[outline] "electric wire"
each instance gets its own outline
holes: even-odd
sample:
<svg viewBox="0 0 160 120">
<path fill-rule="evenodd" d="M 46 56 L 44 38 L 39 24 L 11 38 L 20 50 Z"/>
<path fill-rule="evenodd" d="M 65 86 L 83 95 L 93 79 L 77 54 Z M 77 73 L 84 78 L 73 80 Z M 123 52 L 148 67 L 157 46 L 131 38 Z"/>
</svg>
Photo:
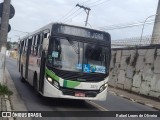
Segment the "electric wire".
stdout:
<svg viewBox="0 0 160 120">
<path fill-rule="evenodd" d="M 107 29 L 103 28 L 105 29 L 100 29 L 103 30 L 109 30 L 122 29 L 126 28 L 137 27 L 143 25 L 145 23 L 141 23 L 139 24 L 138 24 L 127 26 L 117 28 Z M 150 22 L 146 22 L 145 25 L 147 25 L 157 22 L 155 23 L 159 22 L 160 22 L 160 21 L 152 21 Z"/>
<path fill-rule="evenodd" d="M 69 22 L 68 21 L 73 19 L 79 15 L 83 13 L 83 11 L 81 11 L 79 12 L 72 17 L 67 19 L 67 20 L 63 22 L 65 23 Z"/>
<path fill-rule="evenodd" d="M 19 32 L 28 34 L 29 32 L 19 30 L 15 29 L 11 29 L 11 31 Z"/>
<path fill-rule="evenodd" d="M 78 9 L 66 18 L 62 20 L 64 21 L 61 22 L 65 22 L 64 23 L 68 20 L 73 18 L 74 14 L 76 14 L 80 9 L 79 7 Z"/>
<path fill-rule="evenodd" d="M 67 12 L 64 16 L 63 16 L 58 20 L 60 22 L 60 21 L 63 21 L 69 18 L 68 17 L 72 16 L 73 14 L 75 14 L 78 10 L 75 11 L 72 13 L 72 11 L 76 8 L 76 6 L 72 8 L 70 11 Z M 89 2 L 90 0 L 88 0 L 81 3 L 82 4 Z M 72 14 L 71 14 L 72 13 Z"/>
<path fill-rule="evenodd" d="M 107 28 L 120 27 L 130 25 L 142 23 L 144 23 L 144 19 L 143 22 L 141 19 L 140 21 L 136 21 L 124 23 L 112 25 L 100 27 L 98 28 Z M 152 20 L 148 20 L 147 22 L 154 21 L 154 19 L 150 19 Z"/>
<path fill-rule="evenodd" d="M 98 0 L 87 4 L 87 6 L 92 5 L 96 4 L 95 3 L 103 1 L 104 0 Z"/>
<path fill-rule="evenodd" d="M 100 5 L 106 2 L 108 2 L 112 0 L 107 0 L 102 2 L 101 2 L 97 4 L 92 5 L 89 7 L 95 7 Z"/>
<path fill-rule="evenodd" d="M 81 4 L 85 5 L 83 4 L 86 3 L 90 1 L 91 0 L 87 0 L 83 2 Z"/>
<path fill-rule="evenodd" d="M 67 17 L 75 8 L 74 6 L 73 8 L 60 18 L 58 21 L 60 21 Z"/>
<path fill-rule="evenodd" d="M 112 25 L 108 26 L 99 27 L 98 29 L 108 29 L 119 28 L 129 26 L 133 26 L 139 24 L 143 24 L 145 22 L 143 21 L 137 21 L 135 22 L 130 22 L 119 24 Z M 150 19 L 152 20 L 149 20 L 145 23 L 150 22 L 154 22 L 156 20 Z"/>
</svg>

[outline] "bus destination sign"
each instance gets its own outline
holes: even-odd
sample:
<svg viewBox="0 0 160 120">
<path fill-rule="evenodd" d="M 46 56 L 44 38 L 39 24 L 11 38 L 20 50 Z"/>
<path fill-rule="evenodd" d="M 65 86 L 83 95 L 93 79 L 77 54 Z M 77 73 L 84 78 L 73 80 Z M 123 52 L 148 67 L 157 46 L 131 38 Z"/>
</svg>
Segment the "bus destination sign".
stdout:
<svg viewBox="0 0 160 120">
<path fill-rule="evenodd" d="M 58 27 L 58 32 L 60 33 L 67 34 L 71 35 L 84 37 L 91 38 L 95 39 L 104 40 L 104 36 L 103 33 L 98 31 L 86 29 L 74 27 L 72 26 L 68 26 L 60 25 L 62 26 Z"/>
</svg>

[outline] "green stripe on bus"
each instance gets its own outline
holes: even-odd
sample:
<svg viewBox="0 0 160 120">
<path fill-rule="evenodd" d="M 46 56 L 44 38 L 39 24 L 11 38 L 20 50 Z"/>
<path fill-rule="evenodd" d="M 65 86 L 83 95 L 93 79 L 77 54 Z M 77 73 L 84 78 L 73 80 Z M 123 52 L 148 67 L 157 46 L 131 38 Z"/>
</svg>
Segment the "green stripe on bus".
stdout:
<svg viewBox="0 0 160 120">
<path fill-rule="evenodd" d="M 67 87 L 67 80 L 64 80 L 63 83 L 63 87 Z"/>
<path fill-rule="evenodd" d="M 48 75 L 53 79 L 57 81 L 59 81 L 59 77 L 56 75 L 54 74 L 56 73 L 54 73 L 50 70 L 46 68 L 45 71 L 47 75 Z"/>
<path fill-rule="evenodd" d="M 74 88 L 78 86 L 79 84 L 80 86 L 80 82 L 68 80 L 64 80 L 63 85 L 63 87 L 72 88 Z"/>
<path fill-rule="evenodd" d="M 63 87 L 72 88 L 74 88 L 78 86 L 79 84 L 80 86 L 80 82 L 68 80 L 64 80 L 63 83 Z M 50 70 L 46 68 L 45 71 L 45 73 L 53 79 L 57 81 L 61 80 L 60 79 L 60 77 L 59 77 L 54 73 Z"/>
</svg>

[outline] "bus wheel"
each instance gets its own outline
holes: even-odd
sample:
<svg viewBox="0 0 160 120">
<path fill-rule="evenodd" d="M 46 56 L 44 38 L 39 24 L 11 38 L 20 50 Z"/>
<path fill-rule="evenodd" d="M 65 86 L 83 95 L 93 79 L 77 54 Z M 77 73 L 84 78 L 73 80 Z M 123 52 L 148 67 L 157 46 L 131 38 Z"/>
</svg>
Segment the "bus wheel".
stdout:
<svg viewBox="0 0 160 120">
<path fill-rule="evenodd" d="M 20 78 L 22 83 L 26 82 L 25 81 L 24 77 L 23 76 L 23 65 L 21 65 L 21 78 Z"/>
</svg>

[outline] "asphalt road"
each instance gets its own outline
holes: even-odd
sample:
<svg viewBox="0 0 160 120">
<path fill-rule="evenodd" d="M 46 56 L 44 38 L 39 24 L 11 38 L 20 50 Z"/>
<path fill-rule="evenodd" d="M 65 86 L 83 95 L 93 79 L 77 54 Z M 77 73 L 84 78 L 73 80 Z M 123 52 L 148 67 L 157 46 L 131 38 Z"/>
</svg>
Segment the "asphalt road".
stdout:
<svg viewBox="0 0 160 120">
<path fill-rule="evenodd" d="M 8 58 L 7 57 L 6 66 L 9 72 L 17 90 L 20 96 L 24 102 L 26 106 L 29 111 L 99 111 L 103 109 L 105 110 L 105 109 L 109 111 L 154 111 L 154 109 L 150 108 L 150 107 L 139 104 L 120 97 L 118 96 L 112 95 L 114 94 L 108 93 L 107 101 L 102 102 L 97 101 L 91 102 L 95 104 L 95 105 L 88 103 L 88 101 L 69 100 L 65 99 L 60 99 L 44 98 L 40 98 L 37 96 L 36 96 L 34 91 L 31 86 L 26 83 L 22 83 L 20 80 L 20 75 L 18 71 L 17 63 L 14 59 Z M 158 120 L 158 118 L 111 118 L 105 117 L 107 118 L 101 117 L 97 117 L 93 118 L 87 118 L 88 120 L 90 119 L 93 120 L 102 120 L 100 119 L 107 120 L 105 119 L 112 120 L 143 120 L 141 119 L 148 120 Z M 73 117 L 63 117 L 63 119 L 71 120 L 74 119 L 79 120 L 83 119 L 82 120 L 86 119 L 86 118 L 80 117 L 77 118 Z M 56 117 L 54 119 L 60 120 L 62 118 Z M 45 118 L 45 119 L 50 120 L 52 120 L 52 118 Z M 38 120 L 40 119 L 41 120 L 40 118 L 35 118 Z"/>
</svg>

